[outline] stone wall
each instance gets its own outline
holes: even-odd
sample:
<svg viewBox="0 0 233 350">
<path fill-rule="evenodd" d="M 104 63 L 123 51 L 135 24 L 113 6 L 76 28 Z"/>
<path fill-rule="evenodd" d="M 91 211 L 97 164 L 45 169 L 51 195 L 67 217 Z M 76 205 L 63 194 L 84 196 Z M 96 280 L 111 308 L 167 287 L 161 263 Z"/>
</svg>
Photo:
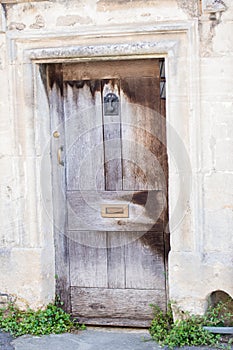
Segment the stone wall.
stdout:
<svg viewBox="0 0 233 350">
<path fill-rule="evenodd" d="M 182 141 L 188 159 L 185 163 L 179 162 L 180 156 L 168 127 L 169 179 L 169 200 L 171 239 L 171 251 L 169 257 L 169 294 L 182 308 L 196 313 L 203 312 L 209 294 L 216 290 L 222 290 L 233 296 L 233 206 L 232 202 L 233 192 L 233 136 L 232 110 L 233 106 L 233 40 L 232 36 L 233 16 L 233 5 L 231 1 L 200 0 L 115 0 L 24 1 L 2 0 L 1 5 L 0 32 L 0 71 L 1 81 L 0 118 L 0 189 L 1 193 L 0 210 L 1 225 L 0 230 L 0 292 L 5 298 L 16 300 L 21 306 L 41 307 L 55 298 L 55 278 L 50 165 L 49 152 L 43 149 L 50 137 L 48 108 L 36 64 L 43 62 L 73 59 L 81 55 L 88 56 L 104 54 L 114 55 L 133 54 L 165 56 L 166 60 L 168 94 L 167 103 L 168 123 Z M 41 173 L 41 162 L 46 156 L 48 166 L 45 172 Z"/>
</svg>

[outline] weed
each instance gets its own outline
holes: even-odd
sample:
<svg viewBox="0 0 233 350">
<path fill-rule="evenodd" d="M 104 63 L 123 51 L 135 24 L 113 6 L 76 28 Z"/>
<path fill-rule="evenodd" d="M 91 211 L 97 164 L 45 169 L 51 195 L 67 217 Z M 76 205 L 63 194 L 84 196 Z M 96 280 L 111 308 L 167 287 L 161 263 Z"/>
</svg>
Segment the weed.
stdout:
<svg viewBox="0 0 233 350">
<path fill-rule="evenodd" d="M 25 311 L 20 310 L 14 305 L 11 303 L 5 308 L 0 309 L 0 327 L 3 331 L 10 332 L 14 336 L 20 336 L 26 334 L 36 335 L 38 336 L 52 333 L 57 334 L 67 332 L 71 332 L 72 330 L 83 329 L 86 327 L 82 325 L 72 320 L 70 315 L 65 312 L 59 307 L 53 304 L 49 304 L 45 310 L 41 310 L 35 311 L 29 309 Z"/>
<path fill-rule="evenodd" d="M 152 305 L 154 316 L 149 330 L 153 340 L 154 340 L 163 346 L 168 346 L 169 348 L 173 348 L 177 346 L 199 346 L 203 345 L 210 346 L 220 346 L 221 336 L 218 334 L 213 334 L 204 329 L 203 326 L 231 326 L 233 322 L 233 314 L 227 310 L 227 303 L 220 303 L 215 307 L 209 307 L 204 316 L 196 316 L 186 313 L 182 313 L 183 319 L 175 321 L 173 320 L 171 304 L 169 304 L 167 312 L 165 314 L 157 305 Z M 229 340 L 229 346 L 231 343 Z"/>
</svg>

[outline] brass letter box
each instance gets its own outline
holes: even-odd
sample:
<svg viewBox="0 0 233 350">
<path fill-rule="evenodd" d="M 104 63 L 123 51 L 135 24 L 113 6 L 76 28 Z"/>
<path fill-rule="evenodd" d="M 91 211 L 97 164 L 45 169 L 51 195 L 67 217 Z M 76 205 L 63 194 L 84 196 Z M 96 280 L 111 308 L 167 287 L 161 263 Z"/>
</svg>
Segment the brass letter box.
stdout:
<svg viewBox="0 0 233 350">
<path fill-rule="evenodd" d="M 119 204 L 104 204 L 102 205 L 101 206 L 101 216 L 105 218 L 128 218 L 129 216 L 129 210 L 128 205 L 124 204 L 125 205 Z"/>
</svg>

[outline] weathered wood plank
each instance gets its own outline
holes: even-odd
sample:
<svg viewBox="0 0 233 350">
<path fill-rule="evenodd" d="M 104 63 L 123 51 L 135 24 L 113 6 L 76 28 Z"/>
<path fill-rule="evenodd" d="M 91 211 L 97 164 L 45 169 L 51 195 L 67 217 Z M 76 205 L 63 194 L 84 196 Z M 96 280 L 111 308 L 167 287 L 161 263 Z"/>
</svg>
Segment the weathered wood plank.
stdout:
<svg viewBox="0 0 233 350">
<path fill-rule="evenodd" d="M 165 309 L 165 294 L 164 290 L 143 290 L 127 289 L 81 288 L 71 286 L 72 314 L 79 317 L 92 318 L 98 318 L 96 317 L 114 319 L 125 318 L 135 320 L 148 320 L 152 319 L 153 315 L 152 309 L 149 305 L 150 303 L 159 305 L 163 309 Z"/>
<path fill-rule="evenodd" d="M 164 250 L 163 233 L 151 231 L 144 234 L 139 239 L 133 240 L 134 233 L 127 233 L 132 236 L 132 242 L 125 246 L 125 258 L 126 288 L 145 289 L 165 289 L 165 277 L 164 254 Z"/>
<path fill-rule="evenodd" d="M 163 170 L 166 181 L 164 184 L 164 191 L 166 191 L 166 196 L 168 200 L 168 160 L 167 151 L 166 144 L 167 146 L 166 127 L 166 99 L 164 99 L 160 98 L 160 106 L 161 126 L 161 139 L 162 143 L 160 160 L 160 164 Z M 168 204 L 166 209 L 165 216 L 165 227 L 168 221 Z M 165 80 L 160 78 L 160 82 Z M 169 228 L 166 228 L 167 232 L 169 232 Z"/>
<path fill-rule="evenodd" d="M 64 147 L 65 143 L 64 115 L 63 104 L 63 90 L 62 69 L 62 65 L 58 64 L 59 65 L 47 65 L 47 87 L 50 110 L 51 130 L 51 136 L 54 131 L 58 131 L 60 135 L 59 138 L 51 137 L 52 167 L 52 172 L 53 184 L 52 188 L 53 202 L 54 237 L 55 245 L 55 272 L 57 276 L 56 283 L 56 294 L 59 295 L 64 304 L 65 309 L 69 312 L 70 310 L 70 294 L 69 290 L 70 286 L 69 273 L 69 252 L 67 238 L 64 234 L 66 225 L 66 216 L 61 214 L 66 212 L 66 194 L 64 193 L 65 189 L 65 168 L 58 163 L 57 154 L 60 147 Z"/>
<path fill-rule="evenodd" d="M 124 77 L 143 77 L 141 76 L 149 77 L 153 76 L 159 78 L 159 68 L 157 59 L 146 59 L 134 60 L 130 59 L 130 60 L 107 61 L 91 62 L 74 63 L 70 64 L 69 63 L 63 64 L 64 80 L 68 80 L 72 81 L 77 80 L 105 79 L 108 79 Z"/>
<path fill-rule="evenodd" d="M 149 231 L 152 227 L 160 233 L 163 229 L 163 221 L 159 220 L 163 212 L 164 206 L 164 197 L 162 191 L 140 191 L 136 192 L 132 191 L 101 191 L 97 192 L 91 191 L 67 191 L 68 209 L 68 230 L 89 230 L 112 231 Z M 101 204 L 109 204 L 110 208 L 111 204 L 128 205 L 129 207 L 129 218 L 103 218 L 101 215 Z"/>
<path fill-rule="evenodd" d="M 128 237 L 128 233 L 124 232 L 107 232 L 107 240 L 108 244 L 107 248 L 108 270 L 108 288 L 125 288 L 125 246 Z"/>
<path fill-rule="evenodd" d="M 162 166 L 160 164 L 161 150 L 162 146 L 161 133 L 162 123 L 160 113 L 159 79 L 142 77 L 140 78 L 125 78 L 121 80 L 122 138 L 123 175 L 123 189 L 128 190 L 133 189 L 137 190 L 150 189 L 160 189 L 164 188 L 164 183 L 165 179 Z"/>
<path fill-rule="evenodd" d="M 170 249 L 170 234 L 169 230 L 168 211 L 168 160 L 167 149 L 166 144 L 167 146 L 166 129 L 166 99 L 164 99 L 160 98 L 160 105 L 161 127 L 161 139 L 162 143 L 160 160 L 160 164 L 163 170 L 165 179 L 164 184 L 164 193 L 166 194 L 166 198 L 167 204 L 165 205 L 164 214 L 164 250 L 165 248 L 164 256 L 164 260 L 166 272 L 167 276 L 168 274 L 168 256 Z M 166 289 L 168 292 L 168 280 L 166 277 Z M 166 79 L 160 77 L 160 82 L 166 80 Z"/>
<path fill-rule="evenodd" d="M 123 327 L 142 328 L 149 328 L 151 324 L 151 319 L 145 320 L 129 319 L 125 317 L 126 318 L 109 318 L 111 317 L 105 318 L 100 318 L 102 317 L 94 318 L 90 318 L 82 317 L 78 316 L 77 318 L 80 324 L 83 324 L 93 326 L 95 325 L 100 326 L 114 326 Z"/>
<path fill-rule="evenodd" d="M 160 150 L 161 150 L 160 163 L 164 173 L 166 180 L 165 186 L 164 187 L 164 191 L 166 185 L 166 191 L 168 194 L 168 167 L 167 150 L 166 146 L 167 142 L 166 131 L 166 99 L 164 99 L 160 98 L 160 106 L 161 126 L 161 136 L 162 146 Z"/>
<path fill-rule="evenodd" d="M 64 86 L 64 104 L 66 135 L 66 147 L 67 151 L 66 158 L 67 170 L 66 168 L 67 180 L 67 189 L 83 189 L 87 190 L 104 189 L 105 185 L 104 176 L 104 170 L 103 139 L 102 116 L 101 91 L 101 86 L 99 81 L 79 81 L 74 84 L 67 82 Z"/>
<path fill-rule="evenodd" d="M 108 287 L 107 262 L 107 249 L 102 247 L 106 246 L 106 232 L 76 232 L 76 234 L 72 236 L 72 240 L 70 235 L 69 244 L 70 272 L 70 279 L 71 285 L 82 287 Z"/>
<path fill-rule="evenodd" d="M 153 76 L 147 77 L 144 74 L 140 77 L 136 76 L 126 77 L 121 77 L 121 89 L 127 98 L 129 103 L 136 104 L 155 111 L 160 112 L 160 97 L 159 78 L 156 78 L 154 73 Z M 146 124 L 148 120 L 146 115 L 143 115 L 144 123 Z M 150 123 L 149 127 L 152 127 L 151 132 L 157 126 Z M 134 117 L 132 114 L 131 118 Z"/>
<path fill-rule="evenodd" d="M 114 105 L 110 102 L 106 102 L 105 99 L 110 100 L 112 98 L 108 98 L 109 94 L 114 94 L 119 100 L 119 93 L 120 89 L 119 85 L 119 81 L 115 79 L 116 80 L 103 80 L 102 83 L 103 117 L 104 143 L 104 155 L 105 183 L 105 190 L 122 190 L 122 162 L 121 155 L 121 126 L 120 115 L 119 102 Z"/>
</svg>

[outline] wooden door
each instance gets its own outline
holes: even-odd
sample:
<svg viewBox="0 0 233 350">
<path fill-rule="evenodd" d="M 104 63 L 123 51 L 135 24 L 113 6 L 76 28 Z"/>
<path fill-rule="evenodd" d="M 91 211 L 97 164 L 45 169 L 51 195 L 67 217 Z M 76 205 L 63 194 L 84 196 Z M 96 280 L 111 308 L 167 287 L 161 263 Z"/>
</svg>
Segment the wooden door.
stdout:
<svg viewBox="0 0 233 350">
<path fill-rule="evenodd" d="M 149 304 L 154 303 L 166 309 L 166 262 L 167 250 L 164 230 L 167 214 L 167 172 L 165 114 L 164 102 L 160 97 L 160 65 L 158 59 L 63 64 L 61 72 L 63 79 L 63 105 L 65 142 L 64 146 L 64 158 L 66 213 L 59 214 L 67 217 L 64 234 L 67 240 L 67 262 L 65 270 L 68 275 L 66 290 L 69 295 L 71 312 L 83 322 L 90 324 L 140 326 L 147 326 L 152 316 Z"/>
</svg>

